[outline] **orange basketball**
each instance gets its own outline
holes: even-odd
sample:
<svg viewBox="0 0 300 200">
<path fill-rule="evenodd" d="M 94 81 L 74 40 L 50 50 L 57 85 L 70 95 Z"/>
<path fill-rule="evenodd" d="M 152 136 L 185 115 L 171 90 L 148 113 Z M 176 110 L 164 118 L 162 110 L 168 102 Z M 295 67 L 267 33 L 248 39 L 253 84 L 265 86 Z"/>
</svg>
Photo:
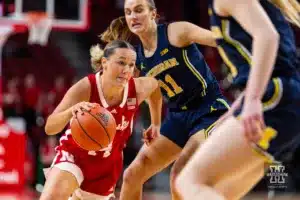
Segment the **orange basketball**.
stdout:
<svg viewBox="0 0 300 200">
<path fill-rule="evenodd" d="M 113 141 L 116 131 L 116 123 L 114 118 L 112 114 L 107 110 L 99 105 L 92 109 L 90 112 L 86 111 L 82 114 L 77 114 L 75 119 L 74 116 L 71 123 L 71 128 L 72 136 L 75 142 L 82 148 L 89 151 L 97 151 L 107 147 Z"/>
</svg>

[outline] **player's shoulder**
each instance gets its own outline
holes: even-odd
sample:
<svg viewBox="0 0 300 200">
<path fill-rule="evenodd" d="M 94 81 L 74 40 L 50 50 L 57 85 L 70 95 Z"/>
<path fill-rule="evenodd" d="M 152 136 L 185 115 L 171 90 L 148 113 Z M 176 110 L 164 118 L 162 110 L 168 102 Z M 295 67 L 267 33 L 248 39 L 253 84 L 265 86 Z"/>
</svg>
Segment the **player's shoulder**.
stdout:
<svg viewBox="0 0 300 200">
<path fill-rule="evenodd" d="M 151 93 L 159 86 L 158 82 L 155 78 L 151 77 L 140 77 L 138 78 L 134 78 L 135 85 L 136 91 L 137 96 L 140 97 L 139 101 L 143 101 L 145 97 L 146 97 Z"/>
<path fill-rule="evenodd" d="M 89 76 L 88 76 L 81 78 L 76 84 L 80 85 L 78 86 L 84 89 L 89 89 L 91 86 L 91 84 L 95 84 L 96 82 L 96 81 L 94 82 L 90 80 Z"/>
<path fill-rule="evenodd" d="M 136 77 L 138 78 L 133 78 L 133 82 L 134 82 L 136 88 L 142 87 L 142 86 L 146 84 L 150 81 L 150 82 L 154 80 L 154 78 L 150 77 Z"/>
<path fill-rule="evenodd" d="M 68 91 L 70 94 L 70 92 L 74 95 L 80 95 L 78 94 L 84 95 L 90 93 L 91 88 L 91 86 L 92 88 L 91 83 L 87 77 L 84 77 L 82 78 L 75 83 L 73 85 Z"/>
</svg>

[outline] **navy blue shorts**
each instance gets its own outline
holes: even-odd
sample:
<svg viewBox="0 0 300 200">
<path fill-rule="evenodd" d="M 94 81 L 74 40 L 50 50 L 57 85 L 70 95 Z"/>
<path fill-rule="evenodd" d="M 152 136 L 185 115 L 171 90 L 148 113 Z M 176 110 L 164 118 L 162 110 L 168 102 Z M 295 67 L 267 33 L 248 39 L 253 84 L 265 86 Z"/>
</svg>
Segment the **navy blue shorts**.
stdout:
<svg viewBox="0 0 300 200">
<path fill-rule="evenodd" d="M 273 138 L 270 136 L 270 132 L 266 134 L 265 133 L 262 141 L 256 145 L 260 153 L 262 153 L 267 156 L 268 162 L 272 162 L 274 159 L 280 162 L 280 152 L 284 150 L 290 143 L 291 145 L 293 141 L 300 133 L 300 80 L 298 76 L 286 78 L 287 77 L 281 77 L 273 78 L 269 83 L 263 99 L 264 117 L 265 122 L 267 126 L 274 129 L 277 133 Z"/>
<path fill-rule="evenodd" d="M 208 136 L 213 127 L 215 122 L 228 110 L 229 106 L 224 98 L 219 98 L 209 104 L 203 105 L 204 104 L 199 105 L 199 108 L 191 110 L 181 111 L 169 111 L 162 125 L 161 130 L 161 134 L 168 138 L 182 148 L 183 148 L 191 136 L 201 130 L 205 130 L 206 137 Z"/>
</svg>

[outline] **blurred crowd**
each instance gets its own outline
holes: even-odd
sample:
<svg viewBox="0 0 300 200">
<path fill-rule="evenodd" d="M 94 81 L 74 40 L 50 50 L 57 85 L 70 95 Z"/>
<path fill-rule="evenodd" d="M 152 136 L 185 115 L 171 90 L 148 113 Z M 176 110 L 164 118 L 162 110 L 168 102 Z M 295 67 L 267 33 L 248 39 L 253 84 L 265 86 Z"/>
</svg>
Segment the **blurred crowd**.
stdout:
<svg viewBox="0 0 300 200">
<path fill-rule="evenodd" d="M 37 177 L 37 172 L 41 174 L 42 165 L 46 166 L 46 167 L 50 165 L 54 157 L 55 153 L 54 149 L 57 144 L 57 137 L 47 137 L 44 131 L 44 127 L 46 119 L 50 115 L 61 100 L 69 87 L 66 83 L 65 79 L 63 75 L 56 78 L 53 82 L 53 86 L 48 90 L 41 88 L 39 83 L 37 82 L 34 74 L 26 74 L 24 78 L 18 77 L 13 77 L 5 82 L 3 89 L 3 110 L 5 118 L 20 117 L 24 119 L 26 124 L 27 146 L 26 158 L 27 166 L 27 174 L 31 174 L 27 177 L 29 182 L 33 185 L 35 185 L 39 182 L 43 183 L 43 176 Z"/>
</svg>

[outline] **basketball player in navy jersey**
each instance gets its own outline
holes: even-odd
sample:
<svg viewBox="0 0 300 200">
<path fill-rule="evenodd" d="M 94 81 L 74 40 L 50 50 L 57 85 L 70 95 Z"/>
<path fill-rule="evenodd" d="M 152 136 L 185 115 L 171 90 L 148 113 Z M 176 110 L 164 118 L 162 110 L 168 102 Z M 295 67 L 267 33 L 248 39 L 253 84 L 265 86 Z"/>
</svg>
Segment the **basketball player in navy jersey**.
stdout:
<svg viewBox="0 0 300 200">
<path fill-rule="evenodd" d="M 168 25 L 156 23 L 156 8 L 153 0 L 126 0 L 124 9 L 125 13 L 125 17 L 114 20 L 106 32 L 102 34 L 102 40 L 107 41 L 120 37 L 127 38 L 126 33 L 132 33 L 139 37 L 141 42 L 137 49 L 137 66 L 141 74 L 145 76 L 154 77 L 158 80 L 163 94 L 167 100 L 168 113 L 160 129 L 160 124 L 152 124 L 145 133 L 147 143 L 154 137 L 150 134 L 158 135 L 149 146 L 144 146 L 139 153 L 134 161 L 125 171 L 121 193 L 121 200 L 133 200 L 141 198 L 142 186 L 144 182 L 176 160 L 171 172 L 171 187 L 173 199 L 179 199 L 179 197 L 174 189 L 174 180 L 179 172 L 196 149 L 205 139 L 209 134 L 218 118 L 227 111 L 228 105 L 220 91 L 218 84 L 215 78 L 204 60 L 203 56 L 197 48 L 196 43 L 204 45 L 212 46 L 216 45 L 213 33 L 187 22 L 176 22 Z M 154 110 L 150 107 L 150 113 Z M 159 128 L 162 134 L 159 135 Z"/>
<path fill-rule="evenodd" d="M 216 200 L 231 199 L 239 199 L 251 189 L 263 176 L 266 163 L 273 164 L 271 168 L 283 171 L 284 166 L 279 165 L 274 166 L 274 161 L 281 161 L 279 152 L 291 142 L 300 132 L 300 79 L 296 69 L 297 60 L 295 43 L 293 33 L 288 21 L 293 22 L 296 26 L 300 26 L 300 4 L 295 0 L 211 0 L 209 9 L 211 25 L 211 29 L 216 33 L 219 52 L 224 61 L 230 69 L 233 79 L 233 84 L 240 87 L 244 94 L 234 102 L 231 109 L 223 118 L 206 142 L 200 147 L 181 173 L 177 180 L 176 184 L 185 200 L 198 199 L 212 199 Z M 224 186 L 232 188 L 231 190 L 222 190 Z"/>
<path fill-rule="evenodd" d="M 135 50 L 129 43 L 122 41 L 114 41 L 106 45 L 104 51 L 97 46 L 91 48 L 92 64 L 98 72 L 87 76 L 82 79 L 70 88 L 60 103 L 54 111 L 48 118 L 45 128 L 47 135 L 53 135 L 59 133 L 68 123 L 72 117 L 82 113 L 82 109 L 89 110 L 96 103 L 110 111 L 116 120 L 116 135 L 112 143 L 108 148 L 98 151 L 88 151 L 79 147 L 73 139 L 70 127 L 60 139 L 60 143 L 56 149 L 57 154 L 49 171 L 46 175 L 47 180 L 40 200 L 65 200 L 72 195 L 72 200 L 82 199 L 81 200 L 95 199 L 108 200 L 113 197 L 116 184 L 123 170 L 123 150 L 132 132 L 132 121 L 140 103 L 148 97 L 150 104 L 155 105 L 155 99 L 159 93 L 155 93 L 155 98 L 153 98 L 153 93 L 159 85 L 155 79 L 150 77 L 132 78 L 136 60 L 136 54 Z M 160 119 L 160 113 L 156 116 L 151 116 L 153 121 Z"/>
</svg>

